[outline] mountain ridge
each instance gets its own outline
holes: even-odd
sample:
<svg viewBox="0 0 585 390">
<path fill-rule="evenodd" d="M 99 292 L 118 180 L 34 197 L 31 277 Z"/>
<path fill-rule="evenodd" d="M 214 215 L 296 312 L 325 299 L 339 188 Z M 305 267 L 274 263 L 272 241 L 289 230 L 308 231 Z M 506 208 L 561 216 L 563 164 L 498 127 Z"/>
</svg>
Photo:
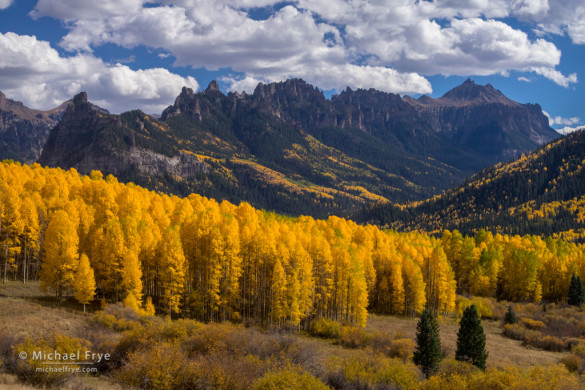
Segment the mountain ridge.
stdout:
<svg viewBox="0 0 585 390">
<path fill-rule="evenodd" d="M 0 159 L 12 159 L 27 163 L 35 162 L 39 157 L 50 131 L 59 121 L 62 115 L 70 104 L 70 101 L 66 101 L 59 106 L 49 110 L 37 110 L 26 107 L 22 102 L 9 99 L 0 90 Z"/>
<path fill-rule="evenodd" d="M 491 87 L 477 85 L 470 81 L 461 87 L 473 91 L 446 93 L 450 100 L 455 96 L 478 96 L 487 102 L 478 101 L 472 105 L 450 106 L 449 110 L 456 113 L 458 131 L 448 128 L 434 129 L 422 104 L 413 104 L 413 99 L 371 89 L 345 90 L 327 100 L 322 91 L 300 79 L 290 79 L 283 82 L 258 85 L 252 94 L 233 92 L 223 94 L 214 80 L 200 93 L 184 87 L 173 103 L 164 110 L 159 120 L 138 110 L 113 116 L 88 102 L 86 93 L 77 95 L 60 122 L 52 131 L 39 162 L 50 166 L 73 167 L 84 173 L 97 169 L 154 189 L 185 195 L 190 192 L 237 202 L 245 200 L 258 207 L 295 215 L 302 214 L 325 216 L 332 213 L 344 215 L 359 206 L 385 200 L 399 202 L 421 200 L 448 188 L 493 162 L 516 156 L 555 136 L 549 127 L 531 129 L 518 133 L 517 128 L 528 122 L 515 122 L 519 115 L 542 123 L 543 112 L 527 110 L 532 106 L 507 104 L 508 120 L 493 126 L 481 116 L 471 117 L 469 109 L 480 110 L 484 107 L 501 106 L 504 99 Z M 473 136 L 479 126 L 485 137 L 480 144 L 490 143 L 494 133 L 502 139 L 490 150 L 474 149 Z M 525 132 L 538 134 L 542 139 L 532 140 Z M 464 137 L 467 130 L 460 123 L 470 125 L 470 136 Z"/>
<path fill-rule="evenodd" d="M 427 200 L 406 205 L 379 204 L 363 210 L 353 217 L 361 222 L 368 222 L 402 231 L 409 230 L 420 230 L 436 234 L 441 233 L 443 229 L 456 229 L 465 234 L 472 234 L 482 229 L 505 234 L 534 234 L 581 242 L 585 241 L 585 162 L 585 128 L 542 146 L 533 152 L 506 164 L 500 163 L 487 168 L 467 179 L 465 183 Z"/>
</svg>

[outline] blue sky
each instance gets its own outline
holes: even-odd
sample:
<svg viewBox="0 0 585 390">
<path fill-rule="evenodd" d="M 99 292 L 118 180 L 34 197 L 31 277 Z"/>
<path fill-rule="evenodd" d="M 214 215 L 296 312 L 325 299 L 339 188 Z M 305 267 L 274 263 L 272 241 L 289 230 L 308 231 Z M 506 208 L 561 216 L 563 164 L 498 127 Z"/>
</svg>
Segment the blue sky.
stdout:
<svg viewBox="0 0 585 390">
<path fill-rule="evenodd" d="M 540 104 L 550 117 L 553 128 L 574 127 L 584 124 L 585 5 L 582 0 L 475 0 L 462 2 L 457 0 L 369 0 L 301 0 L 286 2 L 266 0 L 102 0 L 98 2 L 73 0 L 0 0 L 0 89 L 10 98 L 22 101 L 30 107 L 48 110 L 83 90 L 88 92 L 90 100 L 114 113 L 137 108 L 156 114 L 173 102 L 183 85 L 203 90 L 212 79 L 218 80 L 222 90 L 252 91 L 259 81 L 265 83 L 299 77 L 327 92 L 327 96 L 346 88 L 374 88 L 385 91 L 416 96 L 425 93 L 437 98 L 469 77 L 481 84 L 490 83 L 514 100 Z"/>
</svg>

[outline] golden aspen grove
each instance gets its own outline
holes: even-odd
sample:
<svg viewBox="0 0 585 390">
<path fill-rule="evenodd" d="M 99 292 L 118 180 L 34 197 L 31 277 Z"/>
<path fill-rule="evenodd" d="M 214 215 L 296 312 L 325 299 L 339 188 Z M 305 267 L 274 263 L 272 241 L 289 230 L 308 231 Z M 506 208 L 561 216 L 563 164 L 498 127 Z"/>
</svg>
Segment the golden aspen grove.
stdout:
<svg viewBox="0 0 585 390">
<path fill-rule="evenodd" d="M 245 202 L 237 206 L 225 201 L 221 203 L 195 194 L 182 198 L 149 191 L 132 184 L 121 184 L 111 175 L 105 178 L 97 171 L 86 177 L 75 171 L 6 162 L 0 164 L 0 242 L 3 277 L 25 281 L 39 277 L 42 289 L 53 292 L 58 299 L 76 293 L 83 304 L 88 302 L 87 292 L 74 282 L 76 273 L 95 280 L 96 294 L 110 302 L 126 301 L 143 308 L 150 301 L 159 313 L 210 321 L 241 321 L 246 319 L 283 327 L 307 327 L 312 319 L 320 317 L 366 325 L 368 312 L 414 316 L 427 306 L 441 313 L 449 313 L 455 310 L 456 293 L 515 301 L 556 302 L 565 299 L 571 274 L 585 275 L 585 249 L 582 245 L 534 236 L 508 236 L 481 231 L 473 237 L 463 236 L 457 231 L 446 231 L 438 238 L 417 232 L 399 233 L 361 225 L 333 216 L 323 221 L 309 217 L 290 218 L 255 209 Z M 87 257 L 90 269 L 77 270 Z"/>
</svg>

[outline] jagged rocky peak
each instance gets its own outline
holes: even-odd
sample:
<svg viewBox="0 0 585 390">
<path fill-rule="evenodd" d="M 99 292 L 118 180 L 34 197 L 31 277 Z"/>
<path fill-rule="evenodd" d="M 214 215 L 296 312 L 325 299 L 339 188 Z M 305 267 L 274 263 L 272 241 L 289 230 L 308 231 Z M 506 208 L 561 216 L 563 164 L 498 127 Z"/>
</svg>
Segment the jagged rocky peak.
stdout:
<svg viewBox="0 0 585 390">
<path fill-rule="evenodd" d="M 268 84 L 259 83 L 254 91 L 253 96 L 257 98 L 267 98 L 273 95 L 291 97 L 301 99 L 301 100 L 308 99 L 315 97 L 324 99 L 323 92 L 299 78 L 292 78 L 282 82 L 275 82 Z"/>
<path fill-rule="evenodd" d="M 73 101 L 74 105 L 78 106 L 79 105 L 88 103 L 88 97 L 86 92 L 80 92 L 80 93 L 74 96 Z"/>
<path fill-rule="evenodd" d="M 206 93 L 213 92 L 221 92 L 218 84 L 216 80 L 212 80 L 209 84 L 205 91 Z"/>
<path fill-rule="evenodd" d="M 177 98 L 178 99 L 187 97 L 188 98 L 193 98 L 195 94 L 194 93 L 193 89 L 183 86 L 182 90 L 180 94 Z"/>
<path fill-rule="evenodd" d="M 483 85 L 479 85 L 470 79 L 467 79 L 464 83 L 450 90 L 439 99 L 442 103 L 447 104 L 451 103 L 455 104 L 484 103 L 499 103 L 509 105 L 518 105 L 520 104 L 508 98 L 500 91 L 494 88 L 491 84 Z"/>
<path fill-rule="evenodd" d="M 100 107 L 88 101 L 88 96 L 86 92 L 80 92 L 70 101 L 72 104 L 67 103 L 67 104 L 62 106 L 67 108 L 66 109 L 63 119 L 68 119 L 66 118 L 72 115 L 78 115 L 82 113 L 88 113 L 94 111 L 109 115 L 110 114 L 108 110 Z"/>
<path fill-rule="evenodd" d="M 208 100 L 211 97 L 220 98 L 224 96 L 215 80 L 208 85 L 208 86 L 204 92 L 194 93 L 193 89 L 184 86 L 175 100 L 174 104 L 166 108 L 163 112 L 160 119 L 164 121 L 171 117 L 184 113 L 188 114 L 197 120 L 201 121 L 203 117 L 210 114 L 210 104 Z"/>
</svg>

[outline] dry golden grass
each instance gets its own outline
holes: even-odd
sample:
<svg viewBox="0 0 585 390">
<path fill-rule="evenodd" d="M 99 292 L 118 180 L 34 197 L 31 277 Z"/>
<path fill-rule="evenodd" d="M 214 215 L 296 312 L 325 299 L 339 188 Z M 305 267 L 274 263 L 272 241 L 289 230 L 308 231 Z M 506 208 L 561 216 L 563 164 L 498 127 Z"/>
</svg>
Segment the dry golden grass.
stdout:
<svg viewBox="0 0 585 390">
<path fill-rule="evenodd" d="M 128 387 L 123 387 L 119 384 L 115 383 L 111 378 L 103 377 L 81 376 L 82 375 L 74 378 L 59 388 L 65 390 L 117 390 L 128 389 Z M 5 390 L 38 390 L 38 388 L 21 383 L 15 375 L 9 374 L 0 374 L 0 389 Z"/>
<path fill-rule="evenodd" d="M 19 298 L 0 297 L 0 329 L 2 329 L 7 333 L 19 337 L 46 335 L 56 332 L 69 336 L 75 336 L 84 330 L 89 328 L 89 316 L 82 313 L 76 313 L 66 309 L 46 307 L 40 304 Z"/>
<path fill-rule="evenodd" d="M 0 296 L 13 297 L 41 297 L 52 296 L 52 294 L 46 293 L 41 292 L 40 287 L 40 281 L 30 281 L 25 284 L 21 281 L 7 280 L 5 284 L 0 282 Z"/>
<path fill-rule="evenodd" d="M 512 340 L 502 336 L 501 322 L 484 320 L 482 324 L 486 335 L 486 348 L 489 353 L 487 361 L 487 367 L 501 368 L 509 366 L 531 367 L 558 363 L 560 359 L 568 355 L 568 353 L 551 352 L 522 346 L 520 341 Z M 415 339 L 418 318 L 409 318 L 390 316 L 369 315 L 366 331 L 371 332 L 379 331 L 388 332 L 393 335 L 397 333 L 405 337 Z M 450 318 L 442 318 L 440 325 L 441 342 L 443 347 L 447 349 L 451 358 L 455 355 L 457 334 L 459 328 L 458 320 Z"/>
</svg>

